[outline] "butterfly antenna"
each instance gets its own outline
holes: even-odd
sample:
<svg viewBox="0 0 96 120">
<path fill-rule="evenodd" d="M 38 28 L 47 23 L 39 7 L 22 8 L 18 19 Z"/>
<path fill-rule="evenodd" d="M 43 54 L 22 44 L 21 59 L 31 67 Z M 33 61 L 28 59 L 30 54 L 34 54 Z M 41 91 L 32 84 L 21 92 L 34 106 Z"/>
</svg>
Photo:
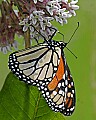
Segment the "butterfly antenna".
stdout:
<svg viewBox="0 0 96 120">
<path fill-rule="evenodd" d="M 67 47 L 66 47 L 72 54 L 77 60 L 77 56 Z"/>
<path fill-rule="evenodd" d="M 79 27 L 79 22 L 76 23 L 78 24 L 77 27 L 73 33 L 71 37 L 67 43 L 65 43 L 66 47 L 69 42 L 70 42 L 75 34 Z M 73 55 L 77 60 L 77 56 L 67 47 L 66 48 L 73 54 Z"/>
<path fill-rule="evenodd" d="M 62 35 L 63 37 L 63 42 L 65 43 L 65 47 L 71 52 L 76 59 L 77 59 L 77 57 L 67 46 L 67 45 L 71 40 L 76 32 L 79 26 L 79 22 L 78 21 L 78 25 L 71 37 L 67 43 L 64 42 L 64 34 L 62 34 L 62 33 L 58 31 L 58 33 Z"/>
<path fill-rule="evenodd" d="M 77 28 L 75 30 L 67 43 L 68 44 L 72 39 L 79 27 L 79 22 L 77 22 Z"/>
<path fill-rule="evenodd" d="M 62 33 L 58 31 L 58 33 L 62 35 L 63 37 L 63 43 L 64 41 L 64 34 L 62 34 Z"/>
</svg>

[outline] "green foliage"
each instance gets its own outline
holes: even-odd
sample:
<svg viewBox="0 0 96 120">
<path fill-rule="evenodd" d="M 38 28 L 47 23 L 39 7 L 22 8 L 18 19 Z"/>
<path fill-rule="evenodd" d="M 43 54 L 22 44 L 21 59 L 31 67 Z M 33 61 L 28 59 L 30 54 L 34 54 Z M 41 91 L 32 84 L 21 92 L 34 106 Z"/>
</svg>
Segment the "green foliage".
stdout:
<svg viewBox="0 0 96 120">
<path fill-rule="evenodd" d="M 1 4 L 3 0 L 0 0 L 0 4 Z"/>
<path fill-rule="evenodd" d="M 39 91 L 37 87 L 33 86 L 26 85 L 25 83 L 18 80 L 16 76 L 13 75 L 13 73 L 9 73 L 9 74 L 6 79 L 5 83 L 0 93 L 0 120 L 65 120 L 63 115 L 60 113 L 56 113 L 50 109 L 45 100 L 42 96 L 40 91 Z"/>
</svg>

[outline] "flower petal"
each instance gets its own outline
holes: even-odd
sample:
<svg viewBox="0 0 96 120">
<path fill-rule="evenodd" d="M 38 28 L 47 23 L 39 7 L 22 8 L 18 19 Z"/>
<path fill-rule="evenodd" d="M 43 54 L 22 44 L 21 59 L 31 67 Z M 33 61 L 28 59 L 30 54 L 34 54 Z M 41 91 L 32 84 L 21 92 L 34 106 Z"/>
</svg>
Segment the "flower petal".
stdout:
<svg viewBox="0 0 96 120">
<path fill-rule="evenodd" d="M 38 0 L 33 0 L 36 5 L 37 1 Z"/>
<path fill-rule="evenodd" d="M 76 12 L 74 10 L 70 10 L 70 13 L 74 15 L 72 16 L 76 16 Z"/>
<path fill-rule="evenodd" d="M 6 47 L 8 51 L 13 51 L 11 49 L 11 45 L 7 46 Z"/>
<path fill-rule="evenodd" d="M 12 44 L 16 51 L 17 49 L 18 51 L 18 43 L 15 39 L 13 44 Z"/>
<path fill-rule="evenodd" d="M 24 21 L 20 21 L 19 24 L 20 25 L 25 25 L 25 22 Z"/>
<path fill-rule="evenodd" d="M 28 29 L 28 26 L 25 25 L 23 28 L 23 30 L 25 33 Z"/>
<path fill-rule="evenodd" d="M 34 32 L 34 29 L 31 25 L 30 27 L 30 31 L 33 32 Z"/>
<path fill-rule="evenodd" d="M 79 8 L 79 6 L 77 5 L 73 5 L 70 7 L 74 10 L 78 10 Z"/>
<path fill-rule="evenodd" d="M 77 0 L 71 0 L 70 4 L 73 5 L 74 5 L 79 1 Z"/>
<path fill-rule="evenodd" d="M 4 47 L 3 46 L 2 51 L 4 54 L 7 54 L 7 49 L 8 48 Z"/>
</svg>

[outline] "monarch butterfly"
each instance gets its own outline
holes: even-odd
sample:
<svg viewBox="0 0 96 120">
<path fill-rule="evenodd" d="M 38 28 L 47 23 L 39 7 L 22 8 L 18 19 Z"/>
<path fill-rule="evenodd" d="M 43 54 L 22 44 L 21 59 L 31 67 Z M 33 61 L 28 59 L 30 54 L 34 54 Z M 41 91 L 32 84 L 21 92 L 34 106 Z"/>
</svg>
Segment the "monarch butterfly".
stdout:
<svg viewBox="0 0 96 120">
<path fill-rule="evenodd" d="M 47 41 L 43 35 L 41 35 L 44 39 L 45 42 L 43 43 L 29 48 L 15 52 L 9 55 L 9 69 L 22 81 L 23 81 L 28 84 L 37 86 L 40 91 L 41 91 L 43 96 L 46 100 L 49 106 L 52 110 L 56 112 L 60 112 L 67 116 L 70 116 L 74 112 L 76 100 L 75 89 L 73 79 L 70 72 L 68 65 L 65 58 L 63 50 L 65 46 L 75 57 L 76 57 L 66 46 L 70 41 L 74 35 L 77 30 L 79 26 L 79 22 L 78 21 L 78 25 L 71 37 L 67 43 L 54 41 L 53 42 L 52 38 L 55 34 L 56 33 L 56 29 L 53 28 L 55 31 L 49 40 Z M 38 31 L 34 28 L 37 32 L 39 32 Z M 59 34 L 63 35 L 62 33 Z"/>
<path fill-rule="evenodd" d="M 65 115 L 70 116 L 73 112 L 75 108 L 75 100 L 76 102 L 75 95 L 75 91 L 74 84 L 69 68 L 67 64 L 66 59 L 64 55 L 63 48 L 65 47 L 65 43 L 51 40 L 49 43 L 43 43 L 27 49 L 12 53 L 9 58 L 9 67 L 14 74 L 19 77 L 20 80 L 25 82 L 29 84 L 38 86 L 38 89 L 41 90 L 42 94 L 53 111 L 62 113 Z"/>
</svg>

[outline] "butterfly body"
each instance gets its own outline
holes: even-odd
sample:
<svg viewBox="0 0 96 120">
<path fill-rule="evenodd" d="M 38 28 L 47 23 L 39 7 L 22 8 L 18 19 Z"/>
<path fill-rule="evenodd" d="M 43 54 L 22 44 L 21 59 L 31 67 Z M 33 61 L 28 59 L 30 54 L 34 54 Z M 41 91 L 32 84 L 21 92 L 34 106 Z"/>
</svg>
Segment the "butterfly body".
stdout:
<svg viewBox="0 0 96 120">
<path fill-rule="evenodd" d="M 64 55 L 63 48 L 67 45 L 64 43 L 51 40 L 47 43 L 43 43 L 37 46 L 32 47 L 27 49 L 12 53 L 9 58 L 9 67 L 15 75 L 19 77 L 19 79 L 27 83 L 32 85 L 36 85 L 38 88 L 42 93 L 48 104 L 51 108 L 53 110 L 56 112 L 60 112 L 68 116 L 72 114 L 75 108 L 75 91 L 74 84 L 69 68 L 67 64 L 66 59 Z"/>
</svg>

